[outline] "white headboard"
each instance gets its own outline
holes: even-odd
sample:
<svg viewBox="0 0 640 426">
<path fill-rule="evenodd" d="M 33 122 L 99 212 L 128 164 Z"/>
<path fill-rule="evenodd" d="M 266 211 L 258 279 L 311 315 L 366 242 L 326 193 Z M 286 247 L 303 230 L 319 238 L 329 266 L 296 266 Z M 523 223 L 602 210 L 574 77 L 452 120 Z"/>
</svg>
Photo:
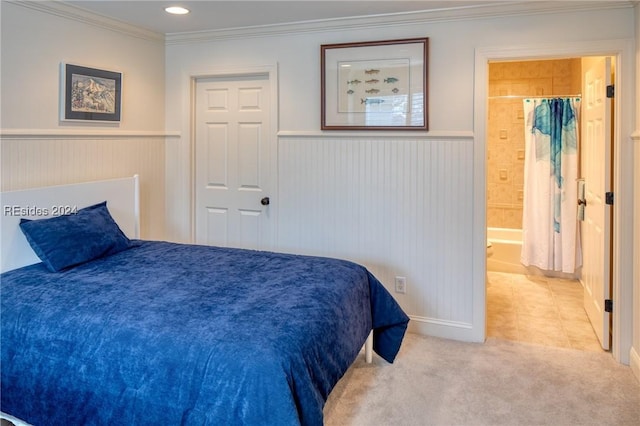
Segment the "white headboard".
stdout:
<svg viewBox="0 0 640 426">
<path fill-rule="evenodd" d="M 123 232 L 130 238 L 139 238 L 139 183 L 138 174 L 132 177 L 56 186 L 45 187 L 0 193 L 0 202 L 2 209 L 0 213 L 1 231 L 0 273 L 39 262 L 41 261 L 34 253 L 19 227 L 20 218 L 41 219 L 71 212 L 75 208 L 80 209 L 106 200 L 109 211 Z"/>
</svg>

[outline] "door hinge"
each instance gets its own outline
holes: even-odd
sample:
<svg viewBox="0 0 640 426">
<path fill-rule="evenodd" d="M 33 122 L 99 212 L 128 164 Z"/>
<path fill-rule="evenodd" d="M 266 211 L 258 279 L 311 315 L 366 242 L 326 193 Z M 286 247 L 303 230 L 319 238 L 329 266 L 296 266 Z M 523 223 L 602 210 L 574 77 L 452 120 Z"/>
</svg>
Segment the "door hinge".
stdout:
<svg viewBox="0 0 640 426">
<path fill-rule="evenodd" d="M 608 85 L 606 88 L 606 97 L 609 98 L 614 98 L 615 92 L 615 86 L 613 85 Z"/>
<path fill-rule="evenodd" d="M 606 192 L 605 195 L 605 203 L 608 205 L 613 205 L 614 203 L 614 193 L 612 192 Z"/>
<path fill-rule="evenodd" d="M 604 308 L 605 312 L 612 313 L 613 309 L 613 303 L 612 299 L 605 299 L 605 301 Z"/>
</svg>

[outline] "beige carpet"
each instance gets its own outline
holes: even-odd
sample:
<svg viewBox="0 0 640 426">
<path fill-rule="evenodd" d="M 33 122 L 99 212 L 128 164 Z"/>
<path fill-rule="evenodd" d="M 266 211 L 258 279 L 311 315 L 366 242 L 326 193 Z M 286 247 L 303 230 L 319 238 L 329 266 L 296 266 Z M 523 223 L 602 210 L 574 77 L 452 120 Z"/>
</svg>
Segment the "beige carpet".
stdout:
<svg viewBox="0 0 640 426">
<path fill-rule="evenodd" d="M 376 356 L 372 365 L 365 364 L 362 355 L 347 372 L 331 394 L 324 411 L 326 426 L 376 425 L 640 425 L 640 384 L 628 367 L 615 362 L 609 353 L 557 348 L 490 338 L 485 344 L 466 343 L 407 334 L 395 364 L 389 364 Z"/>
</svg>

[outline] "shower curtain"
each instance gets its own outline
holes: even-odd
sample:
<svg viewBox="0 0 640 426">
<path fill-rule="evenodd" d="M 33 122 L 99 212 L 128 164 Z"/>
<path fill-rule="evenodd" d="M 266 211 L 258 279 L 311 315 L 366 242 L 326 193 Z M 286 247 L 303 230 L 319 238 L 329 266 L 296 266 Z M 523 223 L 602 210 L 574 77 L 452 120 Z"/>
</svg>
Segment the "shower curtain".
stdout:
<svg viewBox="0 0 640 426">
<path fill-rule="evenodd" d="M 525 135 L 525 162 L 523 220 L 523 243 L 521 255 L 521 263 L 526 266 L 535 266 L 543 270 L 564 272 L 573 274 L 582 263 L 577 214 L 578 142 L 578 125 L 580 109 L 580 98 L 524 99 Z"/>
</svg>

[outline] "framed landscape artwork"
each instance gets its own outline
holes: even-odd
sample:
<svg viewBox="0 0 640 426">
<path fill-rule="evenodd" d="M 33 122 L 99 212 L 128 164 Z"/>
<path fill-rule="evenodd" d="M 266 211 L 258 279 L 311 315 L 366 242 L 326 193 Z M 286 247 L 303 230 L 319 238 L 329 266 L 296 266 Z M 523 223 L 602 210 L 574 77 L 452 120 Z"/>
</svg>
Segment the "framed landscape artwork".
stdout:
<svg viewBox="0 0 640 426">
<path fill-rule="evenodd" d="M 122 82 L 122 73 L 69 64 L 61 64 L 61 94 L 60 119 L 64 121 L 89 121 L 120 122 L 121 116 Z"/>
</svg>

